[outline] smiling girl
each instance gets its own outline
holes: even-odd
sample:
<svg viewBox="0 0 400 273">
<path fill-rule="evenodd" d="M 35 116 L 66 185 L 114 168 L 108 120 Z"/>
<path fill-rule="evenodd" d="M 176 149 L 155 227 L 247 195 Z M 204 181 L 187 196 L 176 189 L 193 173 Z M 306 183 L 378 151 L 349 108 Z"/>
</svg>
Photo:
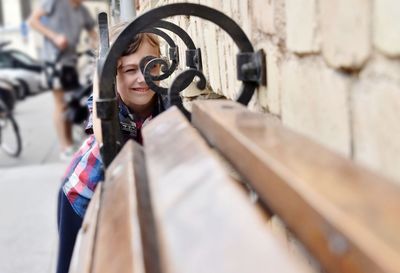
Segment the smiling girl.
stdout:
<svg viewBox="0 0 400 273">
<path fill-rule="evenodd" d="M 102 143 L 100 124 L 99 120 L 91 114 L 87 128 L 88 132 L 92 133 L 75 155 L 63 179 L 63 185 L 59 197 L 58 215 L 59 233 L 59 244 L 57 272 L 68 272 L 75 240 L 90 200 L 98 183 L 104 179 L 104 166 L 100 154 L 99 143 Z M 142 144 L 141 129 L 153 118 L 165 109 L 161 97 L 149 88 L 144 79 L 140 66 L 140 61 L 147 56 L 160 57 L 160 45 L 157 36 L 147 33 L 141 33 L 136 36 L 134 40 L 120 58 L 117 63 L 116 86 L 119 108 L 119 117 L 121 133 L 124 142 L 130 138 Z M 126 24 L 114 26 L 110 31 L 110 40 L 114 41 Z M 93 98 L 88 101 L 90 112 L 94 114 L 93 107 Z M 151 73 L 157 75 L 161 69 L 157 66 L 152 69 Z M 98 90 L 94 90 L 94 100 L 98 94 Z"/>
</svg>

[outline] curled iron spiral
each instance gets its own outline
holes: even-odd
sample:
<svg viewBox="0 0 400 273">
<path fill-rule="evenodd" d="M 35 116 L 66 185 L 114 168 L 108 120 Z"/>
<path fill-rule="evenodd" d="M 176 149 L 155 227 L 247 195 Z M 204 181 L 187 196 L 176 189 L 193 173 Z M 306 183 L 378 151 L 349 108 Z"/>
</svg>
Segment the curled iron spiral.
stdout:
<svg viewBox="0 0 400 273">
<path fill-rule="evenodd" d="M 183 105 L 182 98 L 181 100 L 180 92 L 189 86 L 192 82 L 196 76 L 199 80 L 196 84 L 197 88 L 204 90 L 206 87 L 206 79 L 203 73 L 196 69 L 192 68 L 188 68 L 180 73 L 173 81 L 170 86 L 168 90 L 168 103 L 167 108 L 175 105 L 180 109 L 187 119 L 190 119 L 191 114 Z"/>
<path fill-rule="evenodd" d="M 170 69 L 166 71 L 168 72 L 160 75 L 152 75 L 151 72 L 156 66 L 160 65 L 162 70 L 166 68 L 170 68 L 168 60 L 162 59 L 164 58 L 159 58 L 152 56 L 147 56 L 143 58 L 142 59 L 139 65 L 147 85 L 151 88 L 150 89 L 157 93 L 161 95 L 166 95 L 168 90 L 169 89 L 159 86 L 156 82 L 164 79 L 170 76 L 166 74 L 169 73 Z"/>
</svg>

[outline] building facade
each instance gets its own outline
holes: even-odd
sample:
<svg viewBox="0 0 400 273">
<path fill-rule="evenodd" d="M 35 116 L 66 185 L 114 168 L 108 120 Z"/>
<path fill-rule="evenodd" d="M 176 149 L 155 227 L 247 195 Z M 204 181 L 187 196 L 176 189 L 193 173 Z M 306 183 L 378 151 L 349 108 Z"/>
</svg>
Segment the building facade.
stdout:
<svg viewBox="0 0 400 273">
<path fill-rule="evenodd" d="M 252 42 L 256 49 L 264 49 L 266 54 L 268 87 L 259 88 L 251 103 L 255 110 L 268 112 L 280 119 L 283 124 L 311 138 L 325 146 L 400 183 L 400 0 L 241 0 L 193 0 L 189 1 L 163 0 L 140 0 L 139 14 L 154 7 L 174 2 L 189 2 L 207 5 L 225 13 L 240 25 Z M 237 47 L 227 35 L 213 24 L 195 17 L 182 16 L 171 19 L 189 32 L 197 46 L 202 47 L 204 71 L 212 89 L 230 98 L 236 98 L 240 83 L 236 79 L 236 66 L 235 62 Z"/>
</svg>

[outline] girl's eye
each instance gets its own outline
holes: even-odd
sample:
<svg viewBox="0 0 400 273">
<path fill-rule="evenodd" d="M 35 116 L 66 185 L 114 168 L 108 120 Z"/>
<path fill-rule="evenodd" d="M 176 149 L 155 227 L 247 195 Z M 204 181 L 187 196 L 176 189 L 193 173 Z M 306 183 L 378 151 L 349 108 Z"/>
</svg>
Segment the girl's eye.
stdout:
<svg viewBox="0 0 400 273">
<path fill-rule="evenodd" d="M 135 73 L 139 70 L 136 68 L 132 68 L 124 70 L 124 73 Z"/>
</svg>

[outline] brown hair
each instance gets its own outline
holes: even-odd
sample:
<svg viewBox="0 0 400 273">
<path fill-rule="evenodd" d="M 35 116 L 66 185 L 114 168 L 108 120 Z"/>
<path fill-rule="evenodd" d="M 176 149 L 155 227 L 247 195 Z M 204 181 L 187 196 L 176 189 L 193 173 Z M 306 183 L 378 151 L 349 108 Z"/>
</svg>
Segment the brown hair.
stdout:
<svg viewBox="0 0 400 273">
<path fill-rule="evenodd" d="M 135 36 L 134 40 L 123 53 L 122 56 L 126 56 L 135 53 L 143 43 L 145 41 L 146 41 L 152 46 L 156 48 L 159 56 L 161 55 L 160 48 L 160 42 L 158 36 L 154 34 L 150 33 L 140 33 L 136 35 Z M 110 44 L 113 44 L 120 34 L 125 28 L 129 23 L 127 22 L 121 22 L 111 27 L 109 32 L 110 40 Z"/>
</svg>

